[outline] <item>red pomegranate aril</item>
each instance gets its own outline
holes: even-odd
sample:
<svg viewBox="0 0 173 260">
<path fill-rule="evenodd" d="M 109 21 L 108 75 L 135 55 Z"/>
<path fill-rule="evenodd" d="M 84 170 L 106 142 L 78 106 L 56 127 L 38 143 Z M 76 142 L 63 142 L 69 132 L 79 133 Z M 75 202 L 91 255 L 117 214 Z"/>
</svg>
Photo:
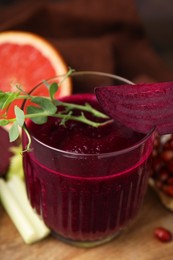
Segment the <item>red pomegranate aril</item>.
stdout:
<svg viewBox="0 0 173 260">
<path fill-rule="evenodd" d="M 158 153 L 157 149 L 154 149 L 152 154 L 153 158 L 156 157 L 157 157 Z"/>
<path fill-rule="evenodd" d="M 154 190 L 159 194 L 160 200 L 162 204 L 173 212 L 172 204 L 173 198 L 173 158 L 171 158 L 173 153 L 173 135 L 169 135 L 171 136 L 165 139 L 165 140 L 160 137 L 155 137 L 160 139 L 160 145 L 154 147 L 156 156 L 153 156 L 152 165 L 152 173 L 151 178 L 154 184 L 155 188 Z M 166 200 L 162 200 L 163 196 L 165 196 Z M 160 191 L 161 193 L 158 192 Z"/>
<path fill-rule="evenodd" d="M 155 140 L 154 141 L 154 145 L 155 147 L 159 147 L 160 145 L 160 141 L 159 137 L 156 136 Z"/>
<path fill-rule="evenodd" d="M 158 175 L 159 175 L 158 178 L 159 176 L 159 180 L 161 180 L 163 182 L 167 180 L 168 180 L 169 176 L 168 170 L 167 172 L 166 169 L 162 169 Z"/>
<path fill-rule="evenodd" d="M 152 166 L 155 173 L 160 171 L 161 168 L 163 163 L 162 162 L 162 161 L 159 157 L 158 159 L 158 155 L 157 157 L 153 158 Z"/>
<path fill-rule="evenodd" d="M 161 158 L 166 162 L 171 160 L 172 158 L 173 160 L 173 150 L 171 150 L 165 149 L 162 153 Z"/>
<path fill-rule="evenodd" d="M 159 227 L 154 230 L 154 234 L 157 239 L 162 242 L 168 242 L 172 241 L 173 237 L 171 232 L 165 228 L 161 227 Z"/>
</svg>

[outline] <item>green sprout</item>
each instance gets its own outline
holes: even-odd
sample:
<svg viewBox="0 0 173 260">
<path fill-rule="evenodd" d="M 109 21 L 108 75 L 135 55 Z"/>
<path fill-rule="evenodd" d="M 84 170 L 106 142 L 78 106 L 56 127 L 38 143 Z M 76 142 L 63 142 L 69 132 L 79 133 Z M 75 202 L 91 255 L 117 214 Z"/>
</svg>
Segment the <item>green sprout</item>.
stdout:
<svg viewBox="0 0 173 260">
<path fill-rule="evenodd" d="M 45 80 L 44 83 L 48 88 L 49 92 L 49 97 L 33 96 L 32 94 L 28 94 L 20 87 L 16 85 L 16 92 L 6 92 L 0 91 L 0 110 L 6 111 L 3 114 L 0 119 L 0 126 L 5 126 L 11 124 L 9 132 L 9 137 L 11 142 L 16 140 L 20 135 L 20 127 L 24 130 L 28 138 L 28 144 L 26 150 L 28 151 L 30 146 L 31 140 L 28 132 L 25 126 L 25 120 L 29 118 L 31 120 L 35 123 L 40 125 L 46 123 L 49 117 L 55 117 L 60 119 L 60 125 L 65 125 L 67 121 L 72 120 L 78 121 L 84 123 L 93 127 L 97 127 L 105 125 L 111 121 L 108 116 L 101 112 L 93 108 L 90 104 L 86 103 L 83 105 L 74 104 L 56 100 L 55 95 L 63 81 L 72 74 L 73 70 L 69 68 L 69 70 L 64 77 L 59 83 L 54 82 L 49 85 Z M 14 101 L 19 99 L 26 100 L 30 100 L 33 104 L 27 106 L 26 113 L 20 108 L 15 104 L 14 111 L 15 117 L 8 119 L 7 117 L 7 113 L 10 106 Z M 85 116 L 84 112 L 90 112 L 93 116 L 101 118 L 106 120 L 103 122 L 96 122 L 89 119 Z M 73 110 L 79 110 L 81 115 L 75 115 Z M 64 111 L 59 111 L 58 107 L 64 107 Z"/>
</svg>

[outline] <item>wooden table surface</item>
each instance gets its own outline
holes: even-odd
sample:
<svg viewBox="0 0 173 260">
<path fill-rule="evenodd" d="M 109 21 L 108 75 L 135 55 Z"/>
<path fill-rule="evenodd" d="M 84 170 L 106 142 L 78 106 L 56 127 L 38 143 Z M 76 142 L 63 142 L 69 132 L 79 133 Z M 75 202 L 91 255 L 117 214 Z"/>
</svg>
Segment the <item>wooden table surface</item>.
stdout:
<svg viewBox="0 0 173 260">
<path fill-rule="evenodd" d="M 164 208 L 161 204 L 153 191 L 149 189 L 145 198 L 143 206 L 141 209 L 140 213 L 133 224 L 127 229 L 116 239 L 104 245 L 89 249 L 83 249 L 74 247 L 63 243 L 50 236 L 42 241 L 32 245 L 26 245 L 23 241 L 15 227 L 1 206 L 0 207 L 0 259 L 3 260 L 77 260 L 173 260 L 173 242 L 163 243 L 154 238 L 153 233 L 154 228 L 160 226 L 164 226 L 173 232 L 173 214 Z"/>
</svg>

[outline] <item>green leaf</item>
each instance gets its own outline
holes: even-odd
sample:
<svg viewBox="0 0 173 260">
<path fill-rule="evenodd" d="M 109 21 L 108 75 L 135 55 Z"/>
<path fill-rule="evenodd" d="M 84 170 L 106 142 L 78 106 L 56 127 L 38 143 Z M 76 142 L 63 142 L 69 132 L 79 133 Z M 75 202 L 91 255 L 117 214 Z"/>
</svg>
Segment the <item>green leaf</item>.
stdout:
<svg viewBox="0 0 173 260">
<path fill-rule="evenodd" d="M 23 110 L 22 110 L 17 106 L 15 106 L 14 110 L 15 108 L 15 111 L 16 119 L 19 126 L 22 127 L 24 123 L 25 118 L 25 114 L 24 114 Z"/>
<path fill-rule="evenodd" d="M 44 110 L 42 108 L 34 106 L 28 106 L 27 109 L 27 113 L 31 115 L 30 118 L 34 123 L 39 124 L 43 124 L 47 122 L 47 116 L 44 116 Z M 37 116 L 33 117 L 34 114 L 40 114 Z"/>
<path fill-rule="evenodd" d="M 17 121 L 15 121 L 12 125 L 9 131 L 10 142 L 12 142 L 16 140 L 19 136 L 20 134 Z"/>
<path fill-rule="evenodd" d="M 54 100 L 54 96 L 58 89 L 58 84 L 55 82 L 51 84 L 49 88 L 49 91 L 51 100 Z"/>
<path fill-rule="evenodd" d="M 56 113 L 57 109 L 57 108 L 48 98 L 38 97 L 34 97 L 33 99 L 32 97 L 32 102 L 35 103 L 40 106 L 47 115 L 52 115 Z"/>
<path fill-rule="evenodd" d="M 35 106 L 28 106 L 27 109 L 27 114 L 37 114 L 38 113 L 42 114 L 43 113 L 43 109 L 39 107 Z"/>
<path fill-rule="evenodd" d="M 32 121 L 35 123 L 39 125 L 43 124 L 47 122 L 47 117 L 46 116 L 42 117 L 44 116 L 40 117 L 31 118 L 31 122 Z"/>
<path fill-rule="evenodd" d="M 0 101 L 1 99 L 0 104 L 0 108 L 3 109 L 7 108 L 16 98 L 17 100 L 17 97 L 21 94 L 18 92 L 2 92 L 4 93 L 0 93 L 1 97 L 0 95 Z"/>
<path fill-rule="evenodd" d="M 37 124 L 39 125 L 43 124 L 47 122 L 47 117 L 45 116 L 41 116 L 43 117 L 39 117 L 31 118 L 31 122 L 32 121 Z"/>
<path fill-rule="evenodd" d="M 2 109 L 4 105 L 4 104 L 6 101 L 8 97 L 8 94 L 4 92 L 0 91 L 0 109 Z"/>
<path fill-rule="evenodd" d="M 4 126 L 8 124 L 9 122 L 9 120 L 5 119 L 0 119 L 0 126 Z"/>
</svg>

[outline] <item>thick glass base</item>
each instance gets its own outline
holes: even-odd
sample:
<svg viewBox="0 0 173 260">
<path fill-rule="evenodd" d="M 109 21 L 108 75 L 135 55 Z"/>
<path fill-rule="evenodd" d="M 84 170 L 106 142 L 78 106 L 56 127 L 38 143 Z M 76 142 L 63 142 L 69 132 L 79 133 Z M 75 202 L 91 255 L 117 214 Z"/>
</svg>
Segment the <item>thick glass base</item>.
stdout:
<svg viewBox="0 0 173 260">
<path fill-rule="evenodd" d="M 118 236 L 121 232 L 122 231 L 119 231 L 116 233 L 104 239 L 93 241 L 81 241 L 73 240 L 68 238 L 64 238 L 64 237 L 58 234 L 53 231 L 52 230 L 52 235 L 61 241 L 65 243 L 69 244 L 73 246 L 84 248 L 90 248 L 98 246 L 106 243 L 109 242 Z"/>
</svg>

